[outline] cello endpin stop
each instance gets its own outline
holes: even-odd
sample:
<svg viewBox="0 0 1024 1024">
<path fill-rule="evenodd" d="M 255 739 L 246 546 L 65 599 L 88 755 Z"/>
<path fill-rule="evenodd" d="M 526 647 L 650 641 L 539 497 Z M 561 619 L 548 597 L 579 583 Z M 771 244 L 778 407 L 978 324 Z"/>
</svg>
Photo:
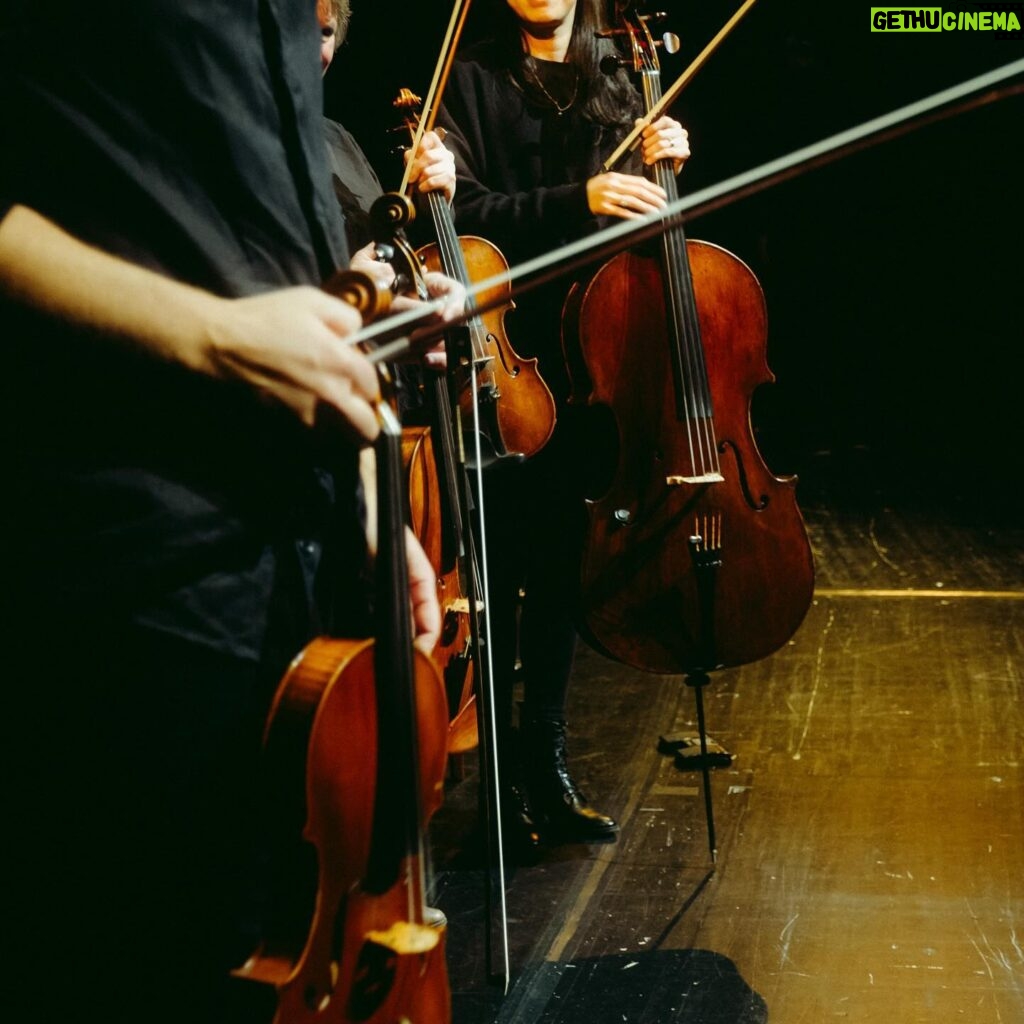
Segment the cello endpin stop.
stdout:
<svg viewBox="0 0 1024 1024">
<path fill-rule="evenodd" d="M 632 521 L 632 513 L 627 509 L 615 509 L 613 517 L 616 522 L 623 525 L 629 525 Z"/>
</svg>

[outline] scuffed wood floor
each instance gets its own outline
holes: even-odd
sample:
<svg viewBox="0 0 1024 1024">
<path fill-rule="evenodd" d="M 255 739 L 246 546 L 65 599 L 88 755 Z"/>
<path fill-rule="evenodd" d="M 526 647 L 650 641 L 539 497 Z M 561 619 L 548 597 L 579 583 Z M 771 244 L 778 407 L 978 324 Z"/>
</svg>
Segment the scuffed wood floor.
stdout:
<svg viewBox="0 0 1024 1024">
<path fill-rule="evenodd" d="M 617 844 L 552 848 L 535 864 L 512 866 L 507 886 L 512 981 L 507 996 L 485 976 L 482 860 L 474 837 L 476 780 L 471 757 L 435 823 L 436 899 L 449 915 L 449 957 L 455 1024 L 621 1024 L 730 1024 L 852 1022 L 1011 1024 L 1024 1020 L 1024 716 L 1021 712 L 1024 626 L 1024 533 L 1010 516 L 976 515 L 968 502 L 939 514 L 916 501 L 889 506 L 861 489 L 856 495 L 812 494 L 801 501 L 816 557 L 818 591 L 804 624 L 787 647 L 763 661 L 717 674 L 706 692 L 708 732 L 734 755 L 733 766 L 711 773 L 719 860 L 709 863 L 700 774 L 679 771 L 656 749 L 659 735 L 695 735 L 694 695 L 678 679 L 637 673 L 582 648 L 571 696 L 571 764 L 585 792 L 623 824 Z"/>
</svg>

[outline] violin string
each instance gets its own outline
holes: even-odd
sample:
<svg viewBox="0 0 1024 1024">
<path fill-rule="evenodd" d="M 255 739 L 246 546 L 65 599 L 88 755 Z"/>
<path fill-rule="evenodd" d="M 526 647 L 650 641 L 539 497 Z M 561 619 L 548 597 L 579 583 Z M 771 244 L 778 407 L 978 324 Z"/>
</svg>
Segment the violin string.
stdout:
<svg viewBox="0 0 1024 1024">
<path fill-rule="evenodd" d="M 505 887 L 504 840 L 500 805 L 501 799 L 501 787 L 497 735 L 496 699 L 493 687 L 494 677 L 489 613 L 490 601 L 487 568 L 488 562 L 483 469 L 483 461 L 476 367 L 471 362 L 470 373 L 473 414 L 472 418 L 477 487 L 477 512 L 480 541 L 480 561 L 484 569 L 482 573 L 482 593 L 484 609 L 485 635 L 481 643 L 486 664 L 487 704 L 486 711 L 491 741 L 489 748 L 491 777 L 493 781 L 495 841 L 498 862 L 499 896 L 502 922 L 507 922 L 507 908 Z M 503 942 L 504 974 L 507 987 L 510 977 L 509 949 L 507 939 Z"/>
<path fill-rule="evenodd" d="M 441 209 L 441 204 L 448 204 L 442 193 L 434 191 L 428 194 L 429 201 L 443 269 L 449 276 L 454 278 L 467 289 L 467 311 L 472 311 L 473 301 L 469 294 L 472 285 L 458 236 L 449 209 Z M 486 341 L 483 335 L 483 328 L 478 316 L 473 315 L 467 320 L 466 325 L 469 335 L 473 359 L 481 361 L 487 357 Z M 490 374 L 485 371 L 483 375 L 486 384 L 490 382 Z"/>
<path fill-rule="evenodd" d="M 487 354 L 479 337 L 483 329 L 479 316 L 473 313 L 474 304 L 470 297 L 471 283 L 461 244 L 445 198 L 441 193 L 431 192 L 429 198 L 443 268 L 467 288 L 467 313 L 472 313 L 467 321 L 472 350 L 469 366 L 469 387 L 471 398 L 474 454 L 476 471 L 476 508 L 480 552 L 479 567 L 474 563 L 471 567 L 479 591 L 471 592 L 475 603 L 475 592 L 482 594 L 483 615 L 477 619 L 478 639 L 474 656 L 478 668 L 483 668 L 483 678 L 478 680 L 482 714 L 486 716 L 490 743 L 484 735 L 481 754 L 490 756 L 489 774 L 493 782 L 493 806 L 495 823 L 499 902 L 502 927 L 503 974 L 507 990 L 511 975 L 509 945 L 507 937 L 507 907 L 505 891 L 504 839 L 502 834 L 501 787 L 497 743 L 497 720 L 490 624 L 490 600 L 487 568 L 488 560 L 480 412 L 480 376 L 491 382 L 490 370 L 478 375 L 477 360 Z M 470 614 L 476 617 L 476 609 L 470 606 Z M 483 620 L 482 637 L 480 633 L 479 618 Z M 487 941 L 489 951 L 491 938 L 489 931 Z M 485 665 L 480 665 L 481 653 Z"/>
</svg>

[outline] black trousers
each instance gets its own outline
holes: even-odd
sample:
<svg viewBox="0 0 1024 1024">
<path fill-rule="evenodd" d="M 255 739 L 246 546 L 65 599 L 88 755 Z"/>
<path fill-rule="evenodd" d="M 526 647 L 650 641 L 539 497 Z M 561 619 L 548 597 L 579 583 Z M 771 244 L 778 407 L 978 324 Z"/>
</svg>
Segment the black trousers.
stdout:
<svg viewBox="0 0 1024 1024">
<path fill-rule="evenodd" d="M 524 711 L 532 717 L 563 718 L 575 653 L 580 549 L 584 513 L 583 496 L 574 463 L 574 449 L 570 433 L 559 429 L 541 452 L 525 463 L 500 462 L 484 471 L 484 503 L 491 638 L 499 729 L 507 729 L 511 723 L 513 691 L 517 660 L 522 666 Z"/>
</svg>

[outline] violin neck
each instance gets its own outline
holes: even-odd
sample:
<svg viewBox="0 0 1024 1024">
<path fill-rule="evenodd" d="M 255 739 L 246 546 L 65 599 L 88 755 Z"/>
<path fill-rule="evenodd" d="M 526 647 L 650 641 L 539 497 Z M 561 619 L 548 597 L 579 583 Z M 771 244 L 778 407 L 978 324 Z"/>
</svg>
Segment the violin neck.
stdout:
<svg viewBox="0 0 1024 1024">
<path fill-rule="evenodd" d="M 378 518 L 378 549 L 376 559 L 376 582 L 374 670 L 376 685 L 378 736 L 377 778 L 373 834 L 366 885 L 369 892 L 384 892 L 398 880 L 404 862 L 420 855 L 422 841 L 413 641 L 405 531 L 405 497 L 400 425 L 388 405 L 381 403 L 382 428 L 376 445 Z"/>
<path fill-rule="evenodd" d="M 427 194 L 427 200 L 437 240 L 439 257 L 442 270 L 446 275 L 462 284 L 467 290 L 466 312 L 473 312 L 475 307 L 471 294 L 472 284 L 460 241 L 455 228 L 454 219 L 447 200 L 441 191 L 433 191 Z M 492 376 L 485 363 L 487 350 L 485 329 L 479 316 L 473 315 L 466 323 L 471 350 L 470 355 L 478 364 L 478 374 L 482 386 L 490 386 Z"/>
<path fill-rule="evenodd" d="M 467 288 L 471 285 L 467 268 L 455 227 L 452 213 L 447 200 L 441 191 L 432 191 L 427 194 L 427 201 L 439 248 L 439 253 L 442 269 L 446 275 L 458 281 Z"/>
</svg>

